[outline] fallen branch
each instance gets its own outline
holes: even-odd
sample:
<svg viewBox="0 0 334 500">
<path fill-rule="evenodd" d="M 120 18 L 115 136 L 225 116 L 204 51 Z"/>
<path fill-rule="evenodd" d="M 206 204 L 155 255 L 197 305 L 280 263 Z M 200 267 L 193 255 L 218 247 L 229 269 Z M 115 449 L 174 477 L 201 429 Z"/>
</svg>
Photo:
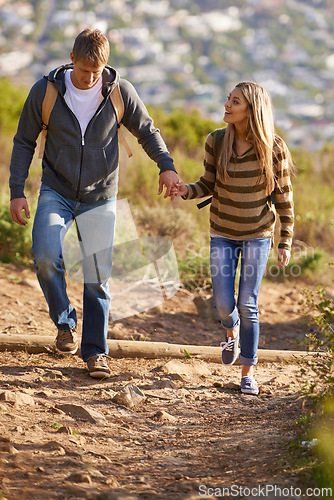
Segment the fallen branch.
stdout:
<svg viewBox="0 0 334 500">
<path fill-rule="evenodd" d="M 109 356 L 116 358 L 146 358 L 150 359 L 161 358 L 179 358 L 189 359 L 189 357 L 203 360 L 209 362 L 221 363 L 221 347 L 216 347 L 172 344 L 164 342 L 155 342 L 120 340 L 109 340 L 107 341 L 109 349 Z M 50 336 L 10 334 L 0 334 L 0 351 L 25 351 L 29 353 L 38 353 L 49 352 L 54 349 L 55 338 Z M 258 356 L 259 363 L 266 363 L 292 361 L 301 361 L 313 355 L 304 351 L 274 350 L 258 349 Z"/>
</svg>

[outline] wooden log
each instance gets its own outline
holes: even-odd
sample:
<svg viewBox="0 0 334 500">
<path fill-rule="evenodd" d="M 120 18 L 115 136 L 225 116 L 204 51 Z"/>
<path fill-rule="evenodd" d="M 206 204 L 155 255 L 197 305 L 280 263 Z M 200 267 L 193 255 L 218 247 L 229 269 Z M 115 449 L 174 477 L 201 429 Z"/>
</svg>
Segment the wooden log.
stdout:
<svg viewBox="0 0 334 500">
<path fill-rule="evenodd" d="M 174 358 L 185 359 L 190 358 L 200 359 L 209 362 L 221 363 L 221 347 L 172 344 L 164 342 L 131 341 L 127 340 L 112 340 L 108 339 L 109 356 L 116 358 L 146 358 L 150 359 L 165 358 Z M 15 334 L 0 334 L 0 351 L 25 351 L 29 353 L 40 353 L 47 352 L 54 349 L 55 338 L 50 336 Z M 313 355 L 304 351 L 276 350 L 258 349 L 258 359 L 259 363 L 266 363 L 292 361 L 301 361 Z M 238 359 L 236 364 L 239 364 Z"/>
</svg>

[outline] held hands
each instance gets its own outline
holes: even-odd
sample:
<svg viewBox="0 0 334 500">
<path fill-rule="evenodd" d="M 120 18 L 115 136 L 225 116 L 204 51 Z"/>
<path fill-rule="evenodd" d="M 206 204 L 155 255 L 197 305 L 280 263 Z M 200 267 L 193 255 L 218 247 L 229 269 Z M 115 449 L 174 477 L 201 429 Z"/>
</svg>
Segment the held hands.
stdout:
<svg viewBox="0 0 334 500">
<path fill-rule="evenodd" d="M 288 250 L 280 248 L 278 248 L 278 269 L 282 269 L 284 267 L 288 265 L 290 258 L 291 252 Z"/>
<path fill-rule="evenodd" d="M 27 225 L 28 221 L 22 216 L 22 211 L 24 211 L 26 219 L 30 219 L 30 214 L 28 204 L 26 198 L 15 198 L 17 199 L 12 199 L 10 203 L 10 210 L 12 221 L 22 226 L 23 226 Z"/>
<path fill-rule="evenodd" d="M 188 190 L 185 186 L 183 182 L 179 181 L 178 177 L 175 171 L 168 170 L 161 173 L 159 177 L 159 186 L 158 195 L 160 195 L 163 191 L 164 186 L 166 186 L 166 190 L 165 193 L 164 198 L 170 197 L 172 202 L 176 196 L 183 196 L 187 194 Z"/>
<path fill-rule="evenodd" d="M 188 189 L 182 181 L 179 181 L 176 186 L 173 187 L 171 191 L 171 195 L 173 195 L 173 199 L 176 195 L 176 197 L 185 196 L 188 194 Z"/>
<path fill-rule="evenodd" d="M 173 193 L 179 181 L 178 176 L 176 172 L 172 170 L 166 170 L 159 175 L 159 184 L 158 195 L 160 195 L 163 191 L 164 186 L 166 186 L 166 190 L 165 193 L 164 198 L 171 197 L 172 201 L 176 195 L 171 193 L 173 189 Z"/>
</svg>

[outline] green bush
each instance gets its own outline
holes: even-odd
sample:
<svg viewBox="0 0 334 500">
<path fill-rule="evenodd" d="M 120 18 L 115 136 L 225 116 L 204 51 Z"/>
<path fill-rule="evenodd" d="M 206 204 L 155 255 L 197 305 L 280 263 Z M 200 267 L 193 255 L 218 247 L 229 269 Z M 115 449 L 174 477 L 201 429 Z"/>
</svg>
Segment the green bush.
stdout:
<svg viewBox="0 0 334 500">
<path fill-rule="evenodd" d="M 307 481 L 311 481 L 316 488 L 334 488 L 334 362 L 334 331 L 333 327 L 334 315 L 334 299 L 328 296 L 324 288 L 319 286 L 317 290 L 304 289 L 303 293 L 305 298 L 302 304 L 304 313 L 308 317 L 314 331 L 306 336 L 304 343 L 306 350 L 313 354 L 310 358 L 305 360 L 301 369 L 301 374 L 305 381 L 305 394 L 308 398 L 304 401 L 303 408 L 308 407 L 306 414 L 301 415 L 298 421 L 300 435 L 292 444 L 294 456 L 292 462 L 298 462 L 298 469 Z"/>
<path fill-rule="evenodd" d="M 4 206 L 0 206 L 0 261 L 7 263 L 12 262 L 20 264 L 28 265 L 32 264 L 31 239 L 31 222 L 24 227 L 12 222 L 11 219 L 9 208 Z"/>
<path fill-rule="evenodd" d="M 292 279 L 301 279 L 305 281 L 310 280 L 314 277 L 315 273 L 319 273 L 320 274 L 323 268 L 326 257 L 324 252 L 320 249 L 308 248 L 301 249 L 298 247 L 293 247 L 292 249 L 290 262 L 287 266 L 279 270 L 277 266 L 277 252 L 272 252 L 269 257 L 265 273 L 265 279 L 269 281 L 284 282 L 290 281 Z"/>
<path fill-rule="evenodd" d="M 314 427 L 313 432 L 317 441 L 316 451 L 317 455 L 321 461 L 321 465 L 318 469 L 319 477 L 318 483 L 324 487 L 330 488 L 334 491 L 334 398 L 327 398 L 322 406 L 321 416 L 317 421 Z"/>
<path fill-rule="evenodd" d="M 296 437 L 286 445 L 290 452 L 288 459 L 288 466 L 284 463 L 284 472 L 288 470 L 298 476 L 299 484 L 305 486 L 316 488 L 332 488 L 332 493 L 334 489 L 333 462 L 333 446 L 334 442 L 333 437 L 333 406 L 331 402 L 325 404 L 322 411 L 315 416 L 308 403 L 304 401 L 302 412 L 296 420 L 294 426 Z M 321 495 L 319 491 L 318 498 L 333 498 L 333 495 L 328 493 Z"/>
<path fill-rule="evenodd" d="M 192 244 L 188 245 L 186 249 L 186 253 L 180 261 L 179 259 L 179 271 L 181 280 L 186 289 L 193 290 L 199 288 L 203 290 L 208 290 L 212 288 L 210 265 L 210 252 L 209 241 L 206 246 L 199 247 L 198 245 Z"/>
<path fill-rule="evenodd" d="M 334 395 L 334 331 L 333 327 L 334 317 L 334 299 L 328 296 L 324 288 L 320 286 L 315 290 L 306 289 L 303 292 L 305 299 L 303 303 L 304 309 L 304 314 L 311 318 L 311 322 L 316 325 L 316 331 L 306 335 L 305 344 L 306 350 L 315 352 L 312 359 L 305 361 L 306 368 L 304 368 L 304 373 L 308 374 L 310 371 L 316 374 L 314 381 L 308 386 L 309 394 L 322 395 Z"/>
<path fill-rule="evenodd" d="M 198 159 L 189 158 L 185 158 L 181 153 L 181 157 L 179 161 L 175 159 L 177 164 L 180 171 L 179 175 L 182 181 L 186 183 L 192 183 L 197 181 L 203 173 L 203 161 L 199 161 Z M 202 153 L 204 158 L 204 146 Z"/>
<path fill-rule="evenodd" d="M 297 170 L 297 175 L 292 180 L 294 192 L 295 218 L 295 226 L 294 237 L 298 240 L 305 242 L 310 247 L 322 249 L 328 252 L 332 251 L 334 235 L 334 184 L 332 178 L 332 173 L 329 169 L 328 163 L 333 164 L 334 157 L 334 153 L 320 151 L 309 155 L 309 159 L 302 162 L 302 168 Z"/>
<path fill-rule="evenodd" d="M 151 235 L 164 236 L 174 238 L 185 236 L 189 239 L 193 236 L 193 233 L 196 223 L 192 215 L 179 208 L 175 208 L 170 204 L 165 207 L 161 205 L 155 204 L 154 205 L 146 206 L 138 208 L 134 208 L 134 217 L 136 221 L 145 235 Z"/>
<path fill-rule="evenodd" d="M 150 111 L 157 125 L 161 130 L 164 139 L 171 150 L 178 148 L 183 151 L 186 155 L 197 156 L 199 150 L 204 152 L 204 148 L 205 140 L 208 134 L 221 126 L 214 121 L 201 116 L 198 110 L 194 109 L 187 111 L 183 109 L 176 109 L 167 114 L 160 110 L 156 109 Z"/>
<path fill-rule="evenodd" d="M 27 93 L 26 89 L 15 87 L 13 86 L 8 78 L 0 78 L 0 93 L 1 97 L 0 102 L 0 129 L 3 133 L 7 133 L 12 132 L 16 128 L 24 102 L 26 98 Z"/>
</svg>

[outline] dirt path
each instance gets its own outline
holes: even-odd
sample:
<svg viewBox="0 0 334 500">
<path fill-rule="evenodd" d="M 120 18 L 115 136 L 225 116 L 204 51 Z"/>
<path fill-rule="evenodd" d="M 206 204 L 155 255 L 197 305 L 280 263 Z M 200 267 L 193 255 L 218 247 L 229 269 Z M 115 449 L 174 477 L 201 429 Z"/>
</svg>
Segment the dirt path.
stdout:
<svg viewBox="0 0 334 500">
<path fill-rule="evenodd" d="M 88 377 L 83 363 L 79 357 L 65 358 L 54 353 L 30 355 L 24 352 L 2 352 L 0 374 L 0 490 L 6 499 L 116 499 L 120 498 L 173 499 L 199 498 L 216 496 L 220 489 L 234 487 L 234 498 L 243 498 L 247 489 L 263 485 L 307 489 L 300 476 L 287 468 L 287 443 L 296 435 L 295 421 L 302 411 L 302 399 L 300 395 L 300 366 L 293 364 L 259 365 L 256 371 L 261 393 L 257 398 L 239 393 L 240 368 L 190 360 L 169 364 L 169 360 L 111 359 L 112 379 L 100 382 Z M 209 297 L 199 297 L 180 291 L 176 296 L 156 309 L 110 324 L 110 338 L 145 338 L 149 340 L 201 345 L 218 345 L 221 338 L 218 321 L 208 311 Z M 0 333 L 55 335 L 45 304 L 33 273 L 9 265 L 0 267 Z M 261 336 L 260 347 L 296 350 L 294 339 L 303 337 L 307 329 L 299 311 L 300 292 L 295 288 L 263 283 L 260 301 Z M 127 408 L 111 400 L 128 384 L 135 385 L 144 396 L 135 408 Z M 81 314 L 81 286 L 72 282 L 69 287 L 70 298 Z"/>
</svg>

